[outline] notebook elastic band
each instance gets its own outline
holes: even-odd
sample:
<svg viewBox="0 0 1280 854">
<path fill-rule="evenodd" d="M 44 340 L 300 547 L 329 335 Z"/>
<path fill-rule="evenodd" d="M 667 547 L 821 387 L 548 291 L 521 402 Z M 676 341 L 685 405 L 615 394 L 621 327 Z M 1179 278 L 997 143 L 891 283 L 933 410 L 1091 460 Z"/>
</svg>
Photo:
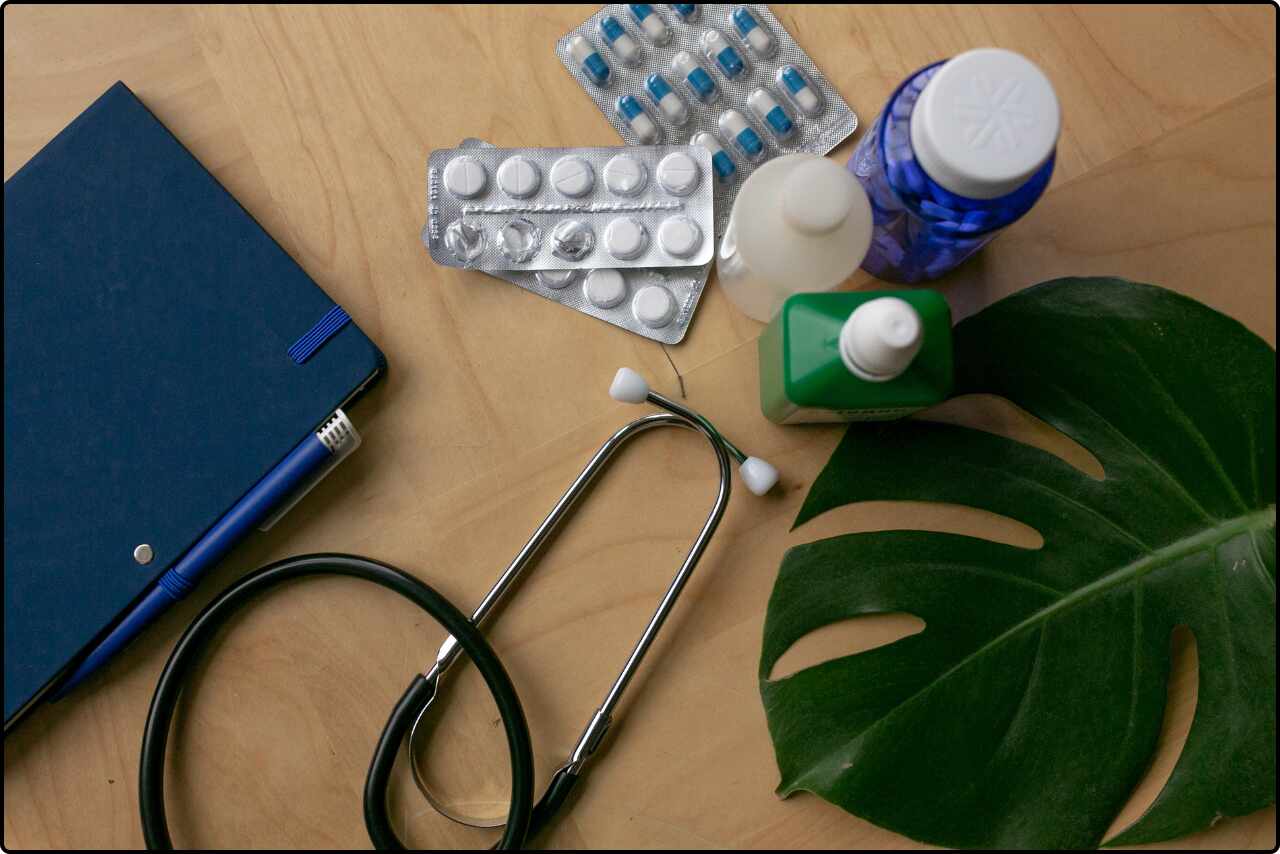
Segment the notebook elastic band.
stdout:
<svg viewBox="0 0 1280 854">
<path fill-rule="evenodd" d="M 299 365 L 303 364 L 312 356 L 330 339 L 350 322 L 350 317 L 341 306 L 335 304 L 317 323 L 288 349 L 288 355 Z"/>
</svg>

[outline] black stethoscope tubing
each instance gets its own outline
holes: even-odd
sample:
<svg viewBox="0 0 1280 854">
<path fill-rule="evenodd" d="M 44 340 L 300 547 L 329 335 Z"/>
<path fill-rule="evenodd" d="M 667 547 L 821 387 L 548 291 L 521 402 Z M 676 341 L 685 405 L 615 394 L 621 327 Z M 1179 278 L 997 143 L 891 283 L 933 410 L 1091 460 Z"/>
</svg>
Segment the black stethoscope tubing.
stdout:
<svg viewBox="0 0 1280 854">
<path fill-rule="evenodd" d="M 393 566 L 362 557 L 342 554 L 315 554 L 286 559 L 248 574 L 222 593 L 201 612 L 180 638 L 161 673 L 151 704 L 143 736 L 139 782 L 140 811 L 146 845 L 152 849 L 173 849 L 164 803 L 165 752 L 174 714 L 186 681 L 218 630 L 254 597 L 290 580 L 325 575 L 341 575 L 374 582 L 414 602 L 448 631 L 476 665 L 497 705 L 506 735 L 511 761 L 511 799 L 505 831 L 495 847 L 503 849 L 524 847 L 525 841 L 541 830 L 567 797 L 567 788 L 552 786 L 537 804 L 533 803 L 533 761 L 530 735 L 523 710 L 511 680 L 489 643 L 467 616 L 431 587 Z M 392 768 L 400 745 L 417 716 L 431 698 L 432 689 L 421 674 L 416 676 L 397 702 L 379 738 L 366 778 L 363 801 L 366 826 L 373 845 L 380 849 L 404 849 L 387 815 L 387 792 Z"/>
</svg>

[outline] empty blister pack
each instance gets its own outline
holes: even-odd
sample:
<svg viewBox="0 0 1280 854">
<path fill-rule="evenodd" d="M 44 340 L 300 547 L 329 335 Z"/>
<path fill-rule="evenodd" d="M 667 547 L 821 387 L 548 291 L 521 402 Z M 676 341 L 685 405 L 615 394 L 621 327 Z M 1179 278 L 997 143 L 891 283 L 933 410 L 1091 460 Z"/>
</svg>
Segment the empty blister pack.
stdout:
<svg viewBox="0 0 1280 854">
<path fill-rule="evenodd" d="M 857 129 L 857 116 L 765 5 L 693 4 L 608 4 L 560 40 L 556 50 L 565 65 L 627 142 L 634 144 L 691 143 L 708 151 L 716 181 L 716 233 L 723 232 L 737 189 L 755 167 L 776 155 L 802 152 L 824 155 Z"/>
<path fill-rule="evenodd" d="M 696 267 L 634 268 L 622 270 L 598 269 L 526 271 L 510 270 L 485 271 L 489 274 L 557 303 L 655 341 L 670 344 L 678 343 L 683 339 L 706 284 L 710 267 L 709 263 Z M 466 139 L 459 145 L 459 149 L 493 149 L 489 143 L 475 139 Z"/>
<path fill-rule="evenodd" d="M 712 259 L 714 218 L 710 154 L 688 144 L 658 146 L 592 148 L 444 149 L 431 152 L 428 164 L 428 220 L 421 236 L 435 262 L 445 265 L 486 270 L 569 270 L 704 265 Z"/>
</svg>

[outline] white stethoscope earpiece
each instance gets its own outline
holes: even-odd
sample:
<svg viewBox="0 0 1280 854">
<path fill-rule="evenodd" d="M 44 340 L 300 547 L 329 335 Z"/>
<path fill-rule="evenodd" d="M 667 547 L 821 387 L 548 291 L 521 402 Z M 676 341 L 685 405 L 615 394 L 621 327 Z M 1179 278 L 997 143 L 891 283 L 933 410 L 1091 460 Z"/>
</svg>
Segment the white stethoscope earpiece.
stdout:
<svg viewBox="0 0 1280 854">
<path fill-rule="evenodd" d="M 650 390 L 648 384 L 642 376 L 632 369 L 625 367 L 620 367 L 616 373 L 609 390 L 610 396 L 617 401 L 627 403 L 638 404 L 646 401 Z"/>
<path fill-rule="evenodd" d="M 608 392 L 615 401 L 636 404 L 648 401 L 672 412 L 698 421 L 711 430 L 728 451 L 739 463 L 739 472 L 748 490 L 757 495 L 765 495 L 779 481 L 779 472 L 773 465 L 760 458 L 744 454 L 713 427 L 707 419 L 652 391 L 646 381 L 638 372 L 626 367 L 620 367 L 616 373 Z"/>
</svg>

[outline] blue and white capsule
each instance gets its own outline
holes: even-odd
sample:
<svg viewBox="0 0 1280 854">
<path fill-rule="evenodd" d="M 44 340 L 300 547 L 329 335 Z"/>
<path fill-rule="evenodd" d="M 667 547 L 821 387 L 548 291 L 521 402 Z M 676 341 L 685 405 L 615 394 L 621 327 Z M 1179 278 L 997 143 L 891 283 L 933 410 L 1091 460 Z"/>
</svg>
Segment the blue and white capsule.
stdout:
<svg viewBox="0 0 1280 854">
<path fill-rule="evenodd" d="M 822 96 L 803 71 L 794 65 L 787 65 L 779 69 L 775 77 L 779 89 L 800 113 L 812 118 L 822 112 L 824 105 Z"/>
<path fill-rule="evenodd" d="M 662 46 L 668 43 L 671 37 L 670 31 L 663 19 L 650 4 L 627 4 L 627 8 L 638 25 L 654 45 Z"/>
<path fill-rule="evenodd" d="M 685 23 L 692 23 L 698 20 L 700 13 L 700 4 L 668 4 L 670 9 Z"/>
<path fill-rule="evenodd" d="M 765 88 L 758 88 L 751 92 L 747 99 L 747 104 L 759 122 L 765 126 L 778 140 L 785 140 L 793 135 L 796 128 L 794 123 L 786 111 Z"/>
<path fill-rule="evenodd" d="M 626 30 L 618 19 L 612 15 L 606 15 L 599 21 L 599 28 L 601 36 L 619 61 L 629 66 L 638 65 L 641 57 L 641 49 L 637 43 Z"/>
<path fill-rule="evenodd" d="M 753 160 L 760 158 L 764 152 L 764 144 L 762 139 L 743 114 L 736 110 L 730 109 L 721 114 L 718 120 L 718 126 L 723 136 L 732 142 L 742 155 Z"/>
<path fill-rule="evenodd" d="M 675 92 L 665 78 L 661 74 L 655 73 L 646 77 L 645 86 L 647 93 L 663 116 L 672 124 L 678 126 L 685 124 L 690 116 L 690 111 L 688 106 L 681 96 Z"/>
<path fill-rule="evenodd" d="M 722 33 L 715 29 L 709 29 L 702 34 L 700 41 L 701 48 L 707 57 L 721 72 L 727 80 L 733 80 L 742 75 L 746 69 L 746 62 L 741 53 L 732 46 Z"/>
<path fill-rule="evenodd" d="M 731 157 L 720 144 L 718 139 L 712 134 L 708 132 L 699 132 L 692 137 L 691 142 L 705 149 L 711 156 L 712 167 L 717 179 L 722 182 L 729 182 L 736 173 L 736 165 Z"/>
<path fill-rule="evenodd" d="M 615 109 L 618 115 L 630 128 L 640 144 L 653 144 L 659 139 L 659 129 L 656 123 L 648 113 L 638 99 L 630 95 L 623 95 L 616 100 Z"/>
<path fill-rule="evenodd" d="M 686 51 L 680 51 L 672 58 L 672 68 L 674 72 L 698 101 L 707 104 L 714 103 L 719 97 L 719 88 L 710 74 L 692 54 Z"/>
<path fill-rule="evenodd" d="M 731 17 L 734 26 L 741 40 L 755 56 L 762 59 L 772 57 L 777 51 L 777 42 L 769 31 L 755 16 L 750 9 L 745 6 L 738 6 L 732 13 Z"/>
<path fill-rule="evenodd" d="M 578 65 L 584 75 L 596 85 L 602 87 L 607 86 L 611 79 L 611 68 L 595 48 L 582 36 L 575 36 L 568 41 L 568 52 L 572 61 Z"/>
</svg>

